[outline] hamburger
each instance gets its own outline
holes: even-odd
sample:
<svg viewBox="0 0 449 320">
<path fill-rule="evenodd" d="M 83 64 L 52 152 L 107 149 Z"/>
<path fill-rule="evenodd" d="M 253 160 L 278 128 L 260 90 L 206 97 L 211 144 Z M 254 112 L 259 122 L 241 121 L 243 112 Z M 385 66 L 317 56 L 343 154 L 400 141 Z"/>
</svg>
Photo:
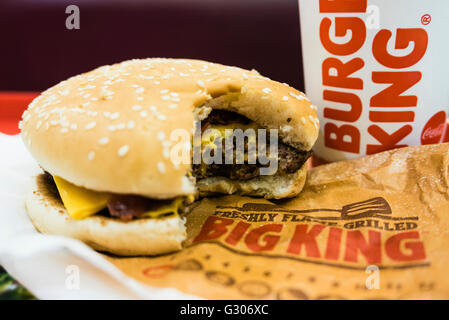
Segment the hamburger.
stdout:
<svg viewBox="0 0 449 320">
<path fill-rule="evenodd" d="M 95 249 L 119 255 L 153 255 L 179 250 L 186 236 L 185 217 L 196 198 L 216 194 L 237 194 L 279 199 L 297 195 L 303 187 L 306 176 L 306 162 L 318 134 L 318 123 L 316 109 L 302 93 L 285 84 L 270 80 L 257 72 L 198 60 L 164 59 L 140 59 L 102 67 L 66 80 L 45 91 L 31 103 L 24 113 L 20 125 L 23 142 L 44 171 L 35 179 L 33 188 L 26 198 L 26 209 L 33 224 L 40 232 L 67 236 L 81 240 Z M 229 150 L 227 129 L 254 130 L 264 129 L 278 133 L 277 149 L 273 153 L 269 144 L 268 159 L 276 160 L 277 166 L 271 174 L 261 174 L 268 165 L 259 160 L 259 154 L 251 164 L 236 161 L 238 152 L 230 150 L 235 160 L 222 164 L 191 161 L 197 148 L 201 155 L 207 151 L 217 156 Z M 244 159 L 250 158 L 250 144 L 247 139 L 239 154 Z"/>
</svg>

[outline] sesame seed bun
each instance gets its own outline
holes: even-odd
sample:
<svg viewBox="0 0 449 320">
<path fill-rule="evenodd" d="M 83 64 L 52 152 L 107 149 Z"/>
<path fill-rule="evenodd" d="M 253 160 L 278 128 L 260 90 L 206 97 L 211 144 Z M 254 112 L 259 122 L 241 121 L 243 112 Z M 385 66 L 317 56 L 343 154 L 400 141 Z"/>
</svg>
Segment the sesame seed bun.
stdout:
<svg viewBox="0 0 449 320">
<path fill-rule="evenodd" d="M 206 196 L 216 194 L 236 194 L 261 197 L 264 197 L 268 199 L 281 199 L 296 196 L 303 188 L 307 174 L 307 166 L 303 165 L 297 172 L 291 174 L 281 175 L 276 174 L 272 175 L 261 176 L 248 180 L 233 180 L 223 177 L 214 177 L 203 179 L 197 182 L 197 186 L 201 196 Z"/>
<path fill-rule="evenodd" d="M 123 256 L 156 255 L 180 250 L 186 237 L 185 218 L 175 215 L 158 219 L 145 218 L 124 222 L 114 218 L 96 215 L 80 220 L 71 219 L 61 201 L 51 193 L 43 175 L 39 175 L 35 179 L 31 190 L 26 196 L 25 205 L 30 219 L 37 230 L 43 233 L 66 236 L 80 240 L 96 250 L 107 252 Z"/>
<path fill-rule="evenodd" d="M 104 66 L 87 73 L 70 78 L 45 91 L 31 103 L 24 115 L 21 125 L 24 143 L 45 171 L 88 189 L 123 194 L 135 194 L 153 198 L 171 198 L 194 193 L 196 189 L 193 180 L 186 177 L 192 166 L 188 163 L 174 164 L 170 159 L 170 148 L 175 142 L 170 140 L 170 134 L 177 129 L 184 129 L 192 135 L 196 109 L 205 105 L 215 108 L 230 110 L 241 114 L 269 129 L 278 129 L 281 141 L 301 150 L 311 150 L 318 134 L 318 121 L 315 108 L 303 94 L 287 85 L 270 80 L 256 72 L 197 60 L 159 59 L 128 60 L 111 66 Z M 297 194 L 301 190 L 304 178 L 302 173 L 285 178 L 283 184 L 272 184 L 272 190 L 264 181 L 264 187 L 257 191 L 258 183 L 242 184 L 234 183 L 232 188 L 224 188 L 222 183 L 202 183 L 206 193 L 222 191 L 271 197 Z M 283 190 L 273 190 L 282 186 Z"/>
</svg>

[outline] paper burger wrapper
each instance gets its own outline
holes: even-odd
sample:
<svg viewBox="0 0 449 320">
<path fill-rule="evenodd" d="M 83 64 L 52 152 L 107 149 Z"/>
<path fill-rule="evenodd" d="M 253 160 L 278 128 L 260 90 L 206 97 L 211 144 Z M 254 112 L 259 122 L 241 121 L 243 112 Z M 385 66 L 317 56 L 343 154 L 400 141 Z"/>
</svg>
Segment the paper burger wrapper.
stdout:
<svg viewBox="0 0 449 320">
<path fill-rule="evenodd" d="M 310 171 L 304 191 L 296 198 L 276 201 L 236 196 L 217 197 L 202 200 L 187 217 L 188 237 L 183 251 L 156 257 L 136 257 L 126 258 L 106 256 L 106 258 L 125 273 L 143 283 L 158 287 L 172 287 L 186 293 L 210 299 L 449 299 L 449 279 L 447 275 L 449 260 L 449 195 L 448 191 L 449 143 L 398 149 L 355 160 L 338 162 L 314 168 Z"/>
</svg>

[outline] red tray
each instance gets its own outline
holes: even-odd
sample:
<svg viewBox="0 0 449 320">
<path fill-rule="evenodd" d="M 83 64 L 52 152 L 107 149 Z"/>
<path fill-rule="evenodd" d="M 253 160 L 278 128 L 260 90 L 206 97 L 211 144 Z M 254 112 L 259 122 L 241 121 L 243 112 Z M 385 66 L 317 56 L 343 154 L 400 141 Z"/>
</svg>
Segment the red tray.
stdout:
<svg viewBox="0 0 449 320">
<path fill-rule="evenodd" d="M 19 122 L 22 114 L 32 100 L 40 94 L 39 92 L 6 92 L 2 91 L 4 92 L 0 92 L 0 132 L 5 134 L 12 135 L 18 134 L 20 131 L 18 127 Z"/>
</svg>

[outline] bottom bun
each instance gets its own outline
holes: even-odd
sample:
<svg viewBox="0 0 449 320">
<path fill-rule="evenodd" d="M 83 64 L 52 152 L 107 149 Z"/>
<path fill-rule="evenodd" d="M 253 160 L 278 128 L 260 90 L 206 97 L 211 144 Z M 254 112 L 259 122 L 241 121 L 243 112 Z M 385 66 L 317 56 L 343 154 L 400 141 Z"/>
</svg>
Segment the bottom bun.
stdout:
<svg viewBox="0 0 449 320">
<path fill-rule="evenodd" d="M 233 180 L 223 177 L 212 177 L 199 180 L 196 185 L 199 191 L 201 196 L 205 196 L 213 194 L 233 194 L 263 197 L 269 199 L 278 199 L 296 196 L 303 189 L 307 174 L 307 166 L 305 163 L 297 172 L 290 174 L 278 174 L 261 176 L 248 180 Z"/>
<path fill-rule="evenodd" d="M 80 240 L 97 250 L 123 256 L 154 255 L 176 251 L 182 249 L 182 243 L 186 237 L 185 219 L 178 216 L 173 216 L 157 219 L 138 219 L 127 222 L 98 215 L 80 220 L 71 219 L 59 198 L 55 196 L 44 176 L 40 175 L 36 179 L 32 191 L 26 196 L 26 209 L 31 220 L 37 230 L 43 233 L 66 236 Z"/>
</svg>

